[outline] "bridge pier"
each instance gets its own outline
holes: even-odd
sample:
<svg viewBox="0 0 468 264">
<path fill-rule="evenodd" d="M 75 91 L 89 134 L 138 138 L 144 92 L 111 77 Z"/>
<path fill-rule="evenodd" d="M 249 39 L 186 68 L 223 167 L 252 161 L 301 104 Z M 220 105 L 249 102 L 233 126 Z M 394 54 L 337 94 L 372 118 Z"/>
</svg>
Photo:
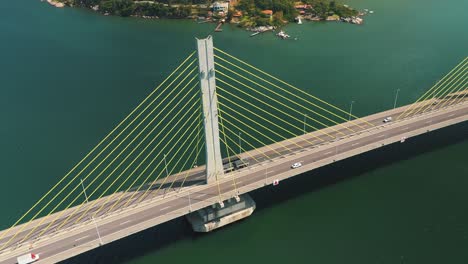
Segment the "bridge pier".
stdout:
<svg viewBox="0 0 468 264">
<path fill-rule="evenodd" d="M 192 227 L 195 232 L 209 232 L 247 217 L 252 214 L 256 207 L 254 200 L 248 194 L 244 194 L 237 197 L 226 200 L 221 203 L 217 203 L 211 206 L 206 207 L 191 213 L 186 216 Z"/>
</svg>

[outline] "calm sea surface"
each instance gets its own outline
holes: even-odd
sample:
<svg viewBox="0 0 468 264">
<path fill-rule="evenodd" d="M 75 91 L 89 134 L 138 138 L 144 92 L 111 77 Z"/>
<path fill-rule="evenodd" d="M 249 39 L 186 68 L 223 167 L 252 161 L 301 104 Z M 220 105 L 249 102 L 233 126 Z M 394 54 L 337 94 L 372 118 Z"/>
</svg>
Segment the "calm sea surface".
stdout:
<svg viewBox="0 0 468 264">
<path fill-rule="evenodd" d="M 70 261 L 74 263 L 187 263 L 316 263 L 320 264 L 369 263 L 468 263 L 468 128 L 467 124 L 454 127 L 321 169 L 283 183 L 277 188 L 254 192 L 259 207 L 251 218 L 208 235 L 194 235 L 182 218 Z M 214 25 L 181 20 L 164 20 L 152 21 L 101 16 L 81 9 L 57 9 L 37 0 L 15 0 L 1 5 L 0 32 L 0 229 L 5 229 L 17 219 L 127 114 L 195 48 L 195 38 L 213 34 Z M 281 41 L 270 33 L 250 38 L 248 32 L 229 26 L 213 36 L 216 46 L 345 109 L 354 101 L 353 112 L 360 116 L 391 108 L 396 89 L 400 89 L 399 104 L 407 104 L 415 100 L 435 82 L 468 55 L 468 21 L 466 17 L 468 2 L 464 0 L 438 1 L 434 0 L 392 1 L 348 0 L 352 6 L 374 10 L 362 26 L 339 23 L 307 23 L 287 26 L 286 31 L 298 40 Z"/>
</svg>

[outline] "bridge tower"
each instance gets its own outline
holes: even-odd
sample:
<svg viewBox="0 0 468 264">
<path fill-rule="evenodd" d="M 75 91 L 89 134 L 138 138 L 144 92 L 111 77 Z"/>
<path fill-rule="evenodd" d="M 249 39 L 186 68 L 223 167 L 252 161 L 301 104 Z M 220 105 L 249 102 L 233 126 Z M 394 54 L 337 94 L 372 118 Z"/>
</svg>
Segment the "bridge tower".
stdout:
<svg viewBox="0 0 468 264">
<path fill-rule="evenodd" d="M 216 90 L 214 60 L 213 41 L 212 36 L 202 39 L 197 39 L 197 44 L 199 67 L 199 79 L 201 91 L 204 126 L 206 154 L 206 184 L 212 183 L 225 176 L 223 168 L 219 135 L 218 112 L 218 102 Z M 248 194 L 238 195 L 223 201 L 219 193 L 220 200 L 217 203 L 188 214 L 187 218 L 195 232 L 208 232 L 247 217 L 252 214 L 256 206 L 254 201 Z"/>
<path fill-rule="evenodd" d="M 218 113 L 218 101 L 216 91 L 213 44 L 213 40 L 211 36 L 204 39 L 197 39 L 197 44 L 199 68 L 199 80 L 201 91 L 205 140 L 206 158 L 206 183 L 211 183 L 224 176 L 219 136 Z"/>
</svg>

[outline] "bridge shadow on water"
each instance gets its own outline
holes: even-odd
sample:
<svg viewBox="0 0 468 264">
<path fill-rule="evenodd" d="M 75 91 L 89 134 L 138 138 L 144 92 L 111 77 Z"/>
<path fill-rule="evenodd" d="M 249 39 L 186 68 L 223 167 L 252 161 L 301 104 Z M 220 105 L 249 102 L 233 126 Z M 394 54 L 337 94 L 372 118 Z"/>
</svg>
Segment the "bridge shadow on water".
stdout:
<svg viewBox="0 0 468 264">
<path fill-rule="evenodd" d="M 280 188 L 263 188 L 250 193 L 257 204 L 257 211 L 266 209 L 306 193 L 344 181 L 352 179 L 367 172 L 428 152 L 461 142 L 468 139 L 468 122 L 441 129 L 418 137 L 408 139 L 405 143 L 395 143 L 379 149 L 350 158 L 283 181 Z M 90 263 L 102 264 L 113 263 L 123 263 L 144 255 L 158 250 L 185 239 L 195 240 L 200 237 L 214 234 L 195 234 L 183 216 L 171 221 L 135 234 L 126 238 L 101 247 L 92 251 L 84 253 L 61 263 L 67 264 Z M 254 213 L 251 217 L 256 217 Z"/>
</svg>

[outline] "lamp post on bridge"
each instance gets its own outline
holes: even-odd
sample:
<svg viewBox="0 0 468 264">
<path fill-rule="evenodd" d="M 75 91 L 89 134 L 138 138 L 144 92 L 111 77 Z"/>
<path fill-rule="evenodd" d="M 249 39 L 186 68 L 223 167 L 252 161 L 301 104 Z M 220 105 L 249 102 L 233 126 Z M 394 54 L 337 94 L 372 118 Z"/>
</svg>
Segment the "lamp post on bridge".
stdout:
<svg viewBox="0 0 468 264">
<path fill-rule="evenodd" d="M 91 216 L 91 218 L 94 224 L 95 224 L 95 228 L 98 236 L 99 242 L 100 247 L 102 244 L 103 246 L 103 242 L 101 237 L 100 234 L 97 223 L 96 222 L 93 216 Z M 85 194 L 85 200 L 87 204 L 89 202 L 88 197 L 86 191 L 84 187 L 83 181 L 84 180 L 80 179 L 82 188 L 83 188 L 84 196 Z"/>
<path fill-rule="evenodd" d="M 170 176 L 169 175 L 168 171 L 166 158 L 166 154 L 164 154 L 164 159 L 165 167 L 166 177 Z"/>
<path fill-rule="evenodd" d="M 353 105 L 355 101 L 351 101 L 350 109 L 349 114 L 349 122 L 351 120 L 352 110 Z"/>
<path fill-rule="evenodd" d="M 303 129 L 303 133 L 305 136 L 306 132 L 306 122 L 307 114 L 304 114 Z"/>
<path fill-rule="evenodd" d="M 164 161 L 165 167 L 166 177 L 169 177 L 169 173 L 168 171 L 166 157 L 168 155 L 164 154 Z M 166 194 L 166 193 L 168 190 L 168 188 L 164 188 L 163 197 L 164 198 Z M 164 186 L 159 187 L 161 188 Z"/>
<path fill-rule="evenodd" d="M 242 144 L 241 139 L 241 132 L 238 133 L 239 148 L 239 155 L 240 155 L 242 151 L 241 142 Z"/>
<path fill-rule="evenodd" d="M 398 97 L 400 89 L 398 88 L 396 91 L 396 95 L 395 96 L 393 109 L 395 109 L 397 104 Z"/>
</svg>

